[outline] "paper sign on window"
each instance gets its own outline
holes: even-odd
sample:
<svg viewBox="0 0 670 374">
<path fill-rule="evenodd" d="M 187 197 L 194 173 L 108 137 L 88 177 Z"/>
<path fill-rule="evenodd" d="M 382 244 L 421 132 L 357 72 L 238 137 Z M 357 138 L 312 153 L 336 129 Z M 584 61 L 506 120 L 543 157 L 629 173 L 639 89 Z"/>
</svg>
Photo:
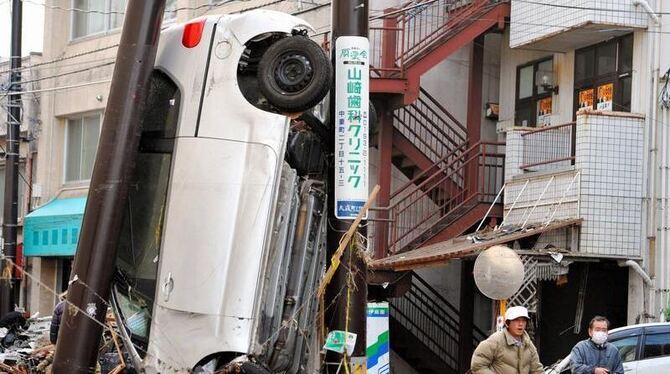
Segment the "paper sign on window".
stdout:
<svg viewBox="0 0 670 374">
<path fill-rule="evenodd" d="M 597 110 L 613 111 L 613 83 L 605 84 L 597 87 Z"/>
<path fill-rule="evenodd" d="M 594 98 L 594 94 L 593 89 L 588 89 L 580 91 L 578 97 L 579 109 L 586 108 L 593 108 Z"/>
<path fill-rule="evenodd" d="M 537 125 L 542 126 L 550 125 L 550 120 L 552 112 L 552 97 L 548 97 L 538 101 L 537 105 L 538 109 Z"/>
</svg>

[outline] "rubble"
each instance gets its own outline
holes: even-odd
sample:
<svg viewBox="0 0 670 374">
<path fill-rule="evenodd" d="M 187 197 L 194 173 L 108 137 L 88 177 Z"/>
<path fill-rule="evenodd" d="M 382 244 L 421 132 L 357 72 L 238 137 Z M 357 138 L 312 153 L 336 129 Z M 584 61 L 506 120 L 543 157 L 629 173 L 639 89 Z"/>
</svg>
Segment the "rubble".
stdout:
<svg viewBox="0 0 670 374">
<path fill-rule="evenodd" d="M 0 374 L 50 374 L 56 346 L 50 343 L 49 336 L 51 317 L 29 319 L 23 323 L 9 327 L 0 327 Z M 99 352 L 98 364 L 95 370 L 95 374 L 117 374 L 131 372 L 127 369 L 121 348 L 121 342 L 114 332 L 116 328 L 115 320 L 108 314 L 108 327 L 105 331 Z"/>
</svg>

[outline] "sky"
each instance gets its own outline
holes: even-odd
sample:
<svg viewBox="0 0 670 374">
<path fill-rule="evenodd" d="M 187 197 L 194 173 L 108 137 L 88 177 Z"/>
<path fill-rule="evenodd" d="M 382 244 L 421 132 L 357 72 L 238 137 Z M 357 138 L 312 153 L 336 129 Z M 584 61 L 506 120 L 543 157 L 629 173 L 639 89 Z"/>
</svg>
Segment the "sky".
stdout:
<svg viewBox="0 0 670 374">
<path fill-rule="evenodd" d="M 42 52 L 44 17 L 44 6 L 38 4 L 44 4 L 44 0 L 31 0 L 29 1 L 23 1 L 22 53 L 23 57 L 31 52 Z M 0 0 L 0 56 L 3 60 L 10 56 L 11 46 L 11 6 L 12 0 Z"/>
</svg>

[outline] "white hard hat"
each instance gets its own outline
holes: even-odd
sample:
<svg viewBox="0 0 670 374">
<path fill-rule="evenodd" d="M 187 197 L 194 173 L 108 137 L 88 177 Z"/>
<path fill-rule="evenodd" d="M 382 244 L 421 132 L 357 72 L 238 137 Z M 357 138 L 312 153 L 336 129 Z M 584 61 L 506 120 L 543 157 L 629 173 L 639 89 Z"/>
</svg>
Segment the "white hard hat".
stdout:
<svg viewBox="0 0 670 374">
<path fill-rule="evenodd" d="M 507 309 L 505 315 L 505 320 L 513 320 L 520 317 L 523 317 L 527 319 L 531 319 L 529 317 L 528 311 L 525 307 L 521 306 L 515 306 Z"/>
</svg>

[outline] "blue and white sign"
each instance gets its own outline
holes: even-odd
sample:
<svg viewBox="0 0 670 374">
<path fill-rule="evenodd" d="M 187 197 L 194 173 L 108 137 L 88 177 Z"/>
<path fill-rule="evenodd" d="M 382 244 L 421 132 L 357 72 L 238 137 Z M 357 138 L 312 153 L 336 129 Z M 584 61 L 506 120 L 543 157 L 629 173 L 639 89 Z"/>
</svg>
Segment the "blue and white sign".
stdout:
<svg viewBox="0 0 670 374">
<path fill-rule="evenodd" d="M 367 374 L 390 374 L 390 350 L 389 327 L 389 306 L 388 302 L 382 302 L 380 303 L 367 303 L 367 328 L 366 345 L 367 367 Z"/>
<path fill-rule="evenodd" d="M 369 155 L 369 42 L 367 38 L 355 36 L 343 36 L 336 39 L 335 84 L 335 119 L 336 123 L 335 132 L 335 216 L 340 219 L 355 219 L 361 209 L 367 200 L 369 189 L 368 163 Z"/>
</svg>

